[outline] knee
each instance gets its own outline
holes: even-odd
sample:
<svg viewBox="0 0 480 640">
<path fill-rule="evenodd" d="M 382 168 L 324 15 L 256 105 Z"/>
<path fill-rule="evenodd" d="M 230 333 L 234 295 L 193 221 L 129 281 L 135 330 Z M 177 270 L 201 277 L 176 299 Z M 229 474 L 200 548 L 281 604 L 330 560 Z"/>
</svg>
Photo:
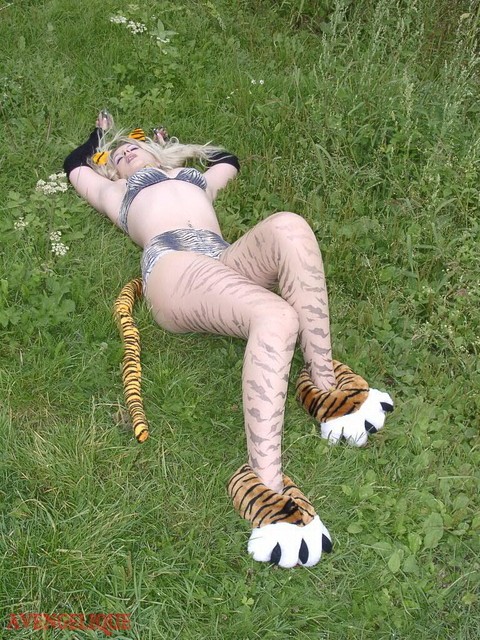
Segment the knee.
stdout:
<svg viewBox="0 0 480 640">
<path fill-rule="evenodd" d="M 266 332 L 272 335 L 287 337 L 297 336 L 299 331 L 300 324 L 298 314 L 294 308 L 285 301 L 282 300 L 273 305 L 270 305 L 263 309 L 262 313 L 256 318 L 254 323 L 256 328 Z"/>
<path fill-rule="evenodd" d="M 307 221 L 301 216 L 293 212 L 283 211 L 272 215 L 266 219 L 270 222 L 272 230 L 281 234 L 287 233 L 298 232 L 313 234 L 313 232 Z"/>
</svg>

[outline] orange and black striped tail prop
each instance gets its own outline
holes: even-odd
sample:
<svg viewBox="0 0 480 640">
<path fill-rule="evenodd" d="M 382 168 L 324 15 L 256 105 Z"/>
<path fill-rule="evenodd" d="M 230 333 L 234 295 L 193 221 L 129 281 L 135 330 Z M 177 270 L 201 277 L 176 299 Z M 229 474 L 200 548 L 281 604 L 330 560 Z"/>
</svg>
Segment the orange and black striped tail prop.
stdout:
<svg viewBox="0 0 480 640">
<path fill-rule="evenodd" d="M 133 318 L 133 309 L 136 300 L 142 298 L 142 280 L 138 278 L 131 281 L 124 286 L 115 302 L 114 313 L 122 339 L 124 347 L 124 352 L 122 368 L 122 373 L 125 401 L 132 422 L 134 434 L 138 442 L 144 442 L 149 436 L 149 429 L 144 410 L 141 392 L 140 334 Z"/>
</svg>

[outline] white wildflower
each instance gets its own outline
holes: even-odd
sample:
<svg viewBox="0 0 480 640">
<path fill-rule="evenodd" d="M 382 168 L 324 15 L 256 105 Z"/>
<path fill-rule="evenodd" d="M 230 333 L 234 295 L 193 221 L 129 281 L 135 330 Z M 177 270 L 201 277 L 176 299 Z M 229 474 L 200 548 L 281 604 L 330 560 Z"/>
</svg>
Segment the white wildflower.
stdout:
<svg viewBox="0 0 480 640">
<path fill-rule="evenodd" d="M 51 232 L 49 237 L 51 242 L 53 243 L 56 242 L 60 242 L 61 236 L 62 236 L 62 232 L 60 231 L 54 231 L 52 232 Z"/>
<path fill-rule="evenodd" d="M 129 30 L 135 35 L 136 34 L 145 32 L 147 29 L 146 25 L 142 23 L 137 22 L 130 20 L 126 25 Z"/>
<path fill-rule="evenodd" d="M 125 24 L 127 23 L 127 19 L 125 16 L 119 15 L 115 15 L 117 16 L 111 16 L 109 21 L 115 24 Z"/>
<path fill-rule="evenodd" d="M 70 248 L 68 246 L 61 242 L 52 242 L 51 252 L 56 256 L 64 256 Z"/>
<path fill-rule="evenodd" d="M 256 85 L 256 80 L 255 79 L 251 79 L 251 84 Z"/>
<path fill-rule="evenodd" d="M 59 192 L 64 192 L 68 189 L 68 185 L 66 181 L 66 175 L 64 172 L 60 172 L 56 174 L 51 174 L 48 178 L 48 183 L 44 180 L 38 180 L 36 186 L 36 190 L 41 192 L 47 195 L 53 194 Z"/>
<path fill-rule="evenodd" d="M 262 78 L 260 81 L 259 79 L 259 84 L 262 85 L 264 84 L 264 80 Z"/>
<path fill-rule="evenodd" d="M 28 225 L 28 223 L 22 215 L 21 217 L 19 217 L 17 221 L 15 221 L 14 225 L 14 229 L 16 230 L 20 230 L 26 228 Z"/>
</svg>

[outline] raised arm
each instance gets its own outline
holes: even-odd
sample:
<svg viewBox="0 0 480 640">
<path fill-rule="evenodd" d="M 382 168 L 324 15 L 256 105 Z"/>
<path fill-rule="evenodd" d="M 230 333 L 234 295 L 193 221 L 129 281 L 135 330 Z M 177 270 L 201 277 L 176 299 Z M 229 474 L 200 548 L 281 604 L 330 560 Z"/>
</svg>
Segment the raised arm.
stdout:
<svg viewBox="0 0 480 640">
<path fill-rule="evenodd" d="M 99 144 L 99 140 L 104 132 L 98 126 L 90 135 L 87 141 L 78 147 L 69 154 L 65 160 L 63 166 L 68 178 L 75 189 L 80 196 L 101 213 L 106 214 L 115 223 L 118 211 L 118 198 L 113 197 L 118 190 L 117 185 L 109 179 L 99 175 L 88 165 L 88 160 L 95 152 Z"/>
<path fill-rule="evenodd" d="M 211 154 L 206 162 L 207 168 L 204 174 L 207 184 L 207 192 L 213 202 L 219 190 L 223 189 L 231 179 L 235 178 L 240 170 L 240 165 L 238 157 L 227 151 L 218 151 Z M 153 129 L 154 134 L 153 139 L 162 147 L 169 143 L 170 137 L 164 126 L 160 126 Z"/>
<path fill-rule="evenodd" d="M 209 159 L 207 163 L 208 168 L 204 175 L 207 182 L 207 190 L 213 202 L 219 190 L 223 189 L 231 179 L 235 178 L 240 169 L 240 165 L 238 157 L 226 151 L 220 151 L 212 155 Z"/>
</svg>

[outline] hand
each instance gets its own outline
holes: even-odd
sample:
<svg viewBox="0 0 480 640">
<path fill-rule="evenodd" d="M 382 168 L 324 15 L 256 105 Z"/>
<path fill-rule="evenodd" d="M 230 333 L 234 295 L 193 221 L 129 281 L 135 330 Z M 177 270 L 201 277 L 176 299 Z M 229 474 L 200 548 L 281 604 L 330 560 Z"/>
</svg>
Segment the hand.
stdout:
<svg viewBox="0 0 480 640">
<path fill-rule="evenodd" d="M 153 129 L 153 140 L 159 144 L 163 146 L 169 141 L 169 136 L 167 131 L 165 127 L 161 126 L 160 126 Z"/>
<path fill-rule="evenodd" d="M 112 115 L 108 111 L 104 109 L 99 114 L 96 121 L 96 127 L 103 130 L 103 131 L 107 131 L 112 128 L 114 123 Z"/>
<path fill-rule="evenodd" d="M 380 391 L 376 389 L 369 389 L 367 398 L 357 411 L 341 417 L 331 419 L 320 423 L 320 430 L 322 438 L 327 439 L 330 444 L 335 444 L 340 441 L 343 440 L 354 446 L 360 447 L 366 445 L 368 440 L 368 435 L 373 434 L 383 428 L 385 421 L 386 413 L 393 411 L 394 406 L 393 401 L 388 393 Z"/>
<path fill-rule="evenodd" d="M 310 523 L 304 526 L 295 525 L 290 523 L 280 522 L 253 529 L 248 544 L 248 551 L 255 561 L 268 562 L 278 565 L 283 568 L 291 568 L 297 565 L 311 567 L 318 563 L 323 552 L 330 553 L 333 545 L 328 531 L 317 514 Z"/>
</svg>

